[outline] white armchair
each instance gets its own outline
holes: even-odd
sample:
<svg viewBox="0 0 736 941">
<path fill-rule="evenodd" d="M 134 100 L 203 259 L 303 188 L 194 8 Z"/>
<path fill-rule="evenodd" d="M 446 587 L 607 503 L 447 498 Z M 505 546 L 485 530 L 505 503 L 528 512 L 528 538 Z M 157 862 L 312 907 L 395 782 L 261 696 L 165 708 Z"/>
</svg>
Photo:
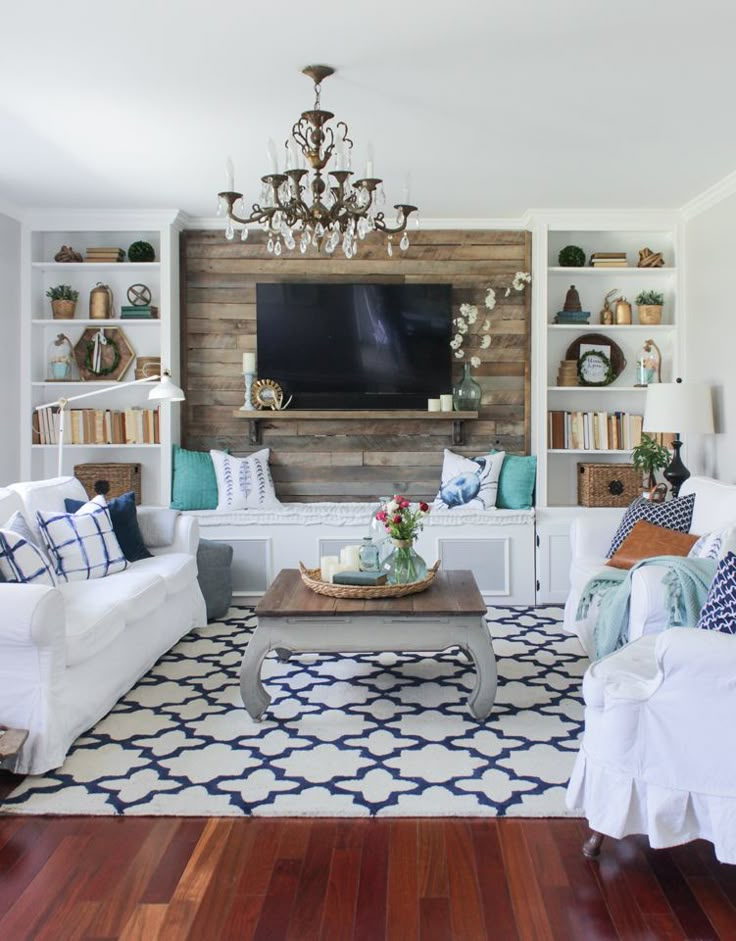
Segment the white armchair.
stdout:
<svg viewBox="0 0 736 941">
<path fill-rule="evenodd" d="M 701 837 L 712 842 L 719 861 L 736 864 L 736 722 L 736 638 L 732 635 L 690 628 L 674 628 L 658 634 L 648 634 L 593 664 L 586 673 L 583 686 L 585 705 L 585 732 L 567 793 L 568 807 L 584 812 L 594 833 L 583 848 L 587 856 L 597 855 L 603 835 L 619 838 L 631 834 L 645 834 L 654 848 L 678 845 Z"/>
</svg>

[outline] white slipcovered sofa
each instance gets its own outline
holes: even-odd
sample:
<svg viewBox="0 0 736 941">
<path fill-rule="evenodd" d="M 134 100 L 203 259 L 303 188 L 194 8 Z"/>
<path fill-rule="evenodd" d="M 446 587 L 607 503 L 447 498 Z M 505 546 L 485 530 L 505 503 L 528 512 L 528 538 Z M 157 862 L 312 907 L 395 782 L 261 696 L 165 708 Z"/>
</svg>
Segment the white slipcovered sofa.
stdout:
<svg viewBox="0 0 736 941">
<path fill-rule="evenodd" d="M 124 571 L 102 578 L 64 583 L 51 587 L 28 584 L 0 583 L 0 726 L 28 729 L 30 736 L 10 768 L 18 773 L 41 773 L 61 765 L 73 740 L 100 719 L 170 647 L 192 628 L 206 624 L 205 605 L 197 580 L 196 555 L 198 540 L 198 522 L 165 509 L 148 508 L 140 511 L 144 541 L 148 530 L 170 531 L 170 544 L 150 546 L 153 557 L 131 563 Z M 0 526 L 19 510 L 32 528 L 36 530 L 36 510 L 65 512 L 64 499 L 87 500 L 83 485 L 72 476 L 16 484 L 0 489 Z"/>
<path fill-rule="evenodd" d="M 588 616 L 579 622 L 576 617 L 580 596 L 588 581 L 605 566 L 607 552 L 624 511 L 619 513 L 607 513 L 602 517 L 594 515 L 581 515 L 574 520 L 571 529 L 572 560 L 570 570 L 570 591 L 565 605 L 564 626 L 566 630 L 577 635 L 589 656 L 594 656 L 593 631 L 597 610 L 593 604 Z M 736 485 L 731 485 L 711 478 L 692 476 L 681 486 L 680 497 L 696 494 L 690 532 L 699 536 L 736 523 Z M 667 616 L 662 579 L 667 569 L 653 565 L 636 570 L 632 576 L 628 639 L 632 641 L 646 634 L 660 632 L 666 627 Z"/>
</svg>

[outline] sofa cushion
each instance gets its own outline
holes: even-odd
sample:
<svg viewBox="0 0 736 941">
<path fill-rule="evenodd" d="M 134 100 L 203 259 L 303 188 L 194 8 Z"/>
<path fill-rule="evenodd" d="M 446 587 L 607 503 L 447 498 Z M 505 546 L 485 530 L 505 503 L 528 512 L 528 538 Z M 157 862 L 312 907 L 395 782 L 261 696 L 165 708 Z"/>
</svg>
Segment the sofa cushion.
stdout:
<svg viewBox="0 0 736 941">
<path fill-rule="evenodd" d="M 88 499 L 85 489 L 79 480 L 73 477 L 60 477 L 43 480 L 12 483 L 9 488 L 18 494 L 23 503 L 25 516 L 39 541 L 43 541 L 41 535 L 36 516 L 36 512 L 64 512 L 65 508 L 64 502 L 66 498 L 75 499 L 84 501 Z"/>
<path fill-rule="evenodd" d="M 216 509 L 218 501 L 218 488 L 212 459 L 209 453 L 185 450 L 174 444 L 173 451 L 173 472 L 171 508 L 181 510 L 199 510 Z"/>
<path fill-rule="evenodd" d="M 631 503 L 627 509 L 615 534 L 606 557 L 611 558 L 629 533 L 637 521 L 645 520 L 651 523 L 684 533 L 689 532 L 695 503 L 695 493 L 690 495 L 659 504 L 653 503 L 643 497 L 638 498 Z"/>
<path fill-rule="evenodd" d="M 135 571 L 136 564 L 125 571 L 101 580 L 60 583 L 59 588 L 65 603 L 66 645 L 67 665 L 71 666 L 93 657 L 124 631 L 126 625 L 145 617 L 161 605 L 167 596 L 165 582 L 153 572 Z"/>
<path fill-rule="evenodd" d="M 119 496 L 107 500 L 107 505 L 112 522 L 113 530 L 126 559 L 130 562 L 149 557 L 152 555 L 145 546 L 137 518 L 134 492 L 130 491 Z M 65 502 L 65 509 L 70 513 L 75 513 L 80 510 L 86 501 L 80 501 L 67 498 Z"/>
<path fill-rule="evenodd" d="M 535 455 L 525 456 L 506 454 L 500 471 L 496 501 L 496 507 L 508 509 L 527 509 L 533 506 L 537 459 Z M 493 449 L 492 454 L 497 452 Z"/>
<path fill-rule="evenodd" d="M 100 495 L 84 505 L 75 513 L 37 511 L 37 518 L 43 538 L 55 565 L 57 575 L 66 581 L 83 580 L 102 578 L 125 569 L 128 565 L 113 530 L 112 522 L 104 496 Z"/>
<path fill-rule="evenodd" d="M 729 551 L 719 563 L 705 603 L 701 611 L 697 626 L 702 629 L 719 631 L 736 635 L 736 554 Z"/>
<path fill-rule="evenodd" d="M 263 448 L 245 458 L 234 457 L 223 451 L 211 450 L 210 454 L 214 466 L 217 482 L 218 497 L 217 510 L 227 510 L 258 508 L 266 506 L 278 506 L 279 502 L 276 497 L 268 461 L 269 461 L 270 448 Z"/>
<path fill-rule="evenodd" d="M 155 556 L 132 563 L 130 567 L 132 571 L 159 576 L 164 581 L 166 594 L 171 595 L 183 590 L 195 582 L 197 578 L 197 569 L 194 556 L 184 553 L 169 553 Z"/>
<path fill-rule="evenodd" d="M 657 556 L 666 555 L 686 557 L 699 538 L 695 535 L 680 532 L 650 523 L 640 519 L 634 525 L 629 533 L 606 564 L 611 567 L 622 569 L 629 569 L 640 560 Z"/>
<path fill-rule="evenodd" d="M 473 459 L 469 459 L 445 448 L 440 488 L 434 501 L 433 508 L 441 510 L 464 508 L 490 510 L 495 508 L 499 476 L 506 452 L 501 451 Z"/>
</svg>

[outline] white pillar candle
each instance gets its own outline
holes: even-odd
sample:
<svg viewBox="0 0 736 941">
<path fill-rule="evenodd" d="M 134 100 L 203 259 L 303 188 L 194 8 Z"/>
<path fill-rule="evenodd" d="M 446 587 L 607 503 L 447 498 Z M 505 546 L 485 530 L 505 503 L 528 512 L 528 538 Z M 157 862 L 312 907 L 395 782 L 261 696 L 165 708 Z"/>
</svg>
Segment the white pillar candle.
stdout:
<svg viewBox="0 0 736 941">
<path fill-rule="evenodd" d="M 442 411 L 453 411 L 453 398 L 452 394 L 442 394 L 440 397 Z"/>
<path fill-rule="evenodd" d="M 254 374 L 256 370 L 256 357 L 254 352 L 245 352 L 242 359 L 243 367 L 243 373 L 249 373 Z"/>
<path fill-rule="evenodd" d="M 429 398 L 427 407 L 429 412 L 437 412 L 441 411 L 441 398 Z"/>
<path fill-rule="evenodd" d="M 340 564 L 345 566 L 345 570 L 354 571 L 359 570 L 359 551 L 360 547 L 356 545 L 342 547 L 340 555 Z"/>
<path fill-rule="evenodd" d="M 332 582 L 332 576 L 339 561 L 338 557 L 333 555 L 334 556 L 322 556 L 320 560 L 320 570 L 321 580 L 327 582 Z"/>
</svg>

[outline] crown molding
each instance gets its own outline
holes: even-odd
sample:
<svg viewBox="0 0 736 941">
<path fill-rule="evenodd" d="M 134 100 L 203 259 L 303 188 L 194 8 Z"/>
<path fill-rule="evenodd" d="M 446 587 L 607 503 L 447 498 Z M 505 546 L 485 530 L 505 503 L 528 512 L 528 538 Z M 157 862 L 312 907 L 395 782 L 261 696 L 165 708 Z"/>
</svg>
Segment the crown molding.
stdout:
<svg viewBox="0 0 736 941">
<path fill-rule="evenodd" d="M 132 229 L 153 229 L 181 225 L 180 212 L 176 209 L 94 209 L 28 209 L 21 212 L 20 221 L 29 228 L 64 231 L 85 230 L 110 231 Z"/>
<path fill-rule="evenodd" d="M 567 228 L 576 230 L 625 229 L 644 231 L 648 229 L 670 228 L 676 226 L 681 218 L 679 209 L 649 209 L 643 208 L 615 209 L 608 208 L 588 209 L 544 209 L 530 209 L 523 218 L 530 228 L 536 225 L 544 225 L 557 229 Z"/>
<path fill-rule="evenodd" d="M 8 217 L 18 222 L 22 222 L 22 215 L 23 211 L 19 208 L 6 203 L 0 202 L 0 214 Z"/>
<path fill-rule="evenodd" d="M 681 211 L 683 219 L 687 221 L 701 214 L 736 193 L 736 171 L 733 171 L 692 199 L 682 206 Z"/>
<path fill-rule="evenodd" d="M 527 228 L 525 216 L 517 218 L 428 218 L 421 218 L 420 230 L 522 230 Z M 225 223 L 223 217 L 201 217 L 182 213 L 184 229 L 223 229 Z M 407 230 L 411 239 L 411 225 Z"/>
</svg>

